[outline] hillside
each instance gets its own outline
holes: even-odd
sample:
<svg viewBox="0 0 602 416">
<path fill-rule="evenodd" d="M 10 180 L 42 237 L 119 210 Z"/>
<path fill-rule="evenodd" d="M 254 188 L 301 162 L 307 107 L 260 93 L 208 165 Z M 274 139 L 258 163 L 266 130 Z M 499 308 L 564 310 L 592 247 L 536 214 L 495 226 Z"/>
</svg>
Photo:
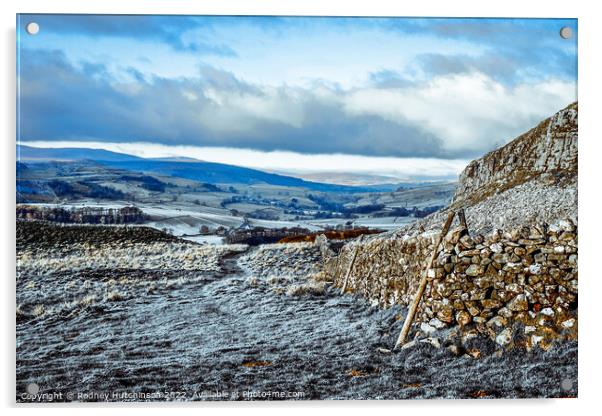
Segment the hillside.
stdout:
<svg viewBox="0 0 602 416">
<path fill-rule="evenodd" d="M 345 245 L 338 254 L 326 258 L 322 279 L 331 280 L 345 292 L 354 292 L 368 299 L 372 304 L 387 308 L 397 305 L 407 306 L 413 298 L 432 254 L 436 251 L 435 261 L 428 271 L 428 280 L 414 323 L 416 331 L 412 336 L 425 337 L 442 328 L 458 327 L 463 335 L 459 343 L 465 347 L 464 335 L 472 333 L 484 334 L 498 348 L 507 350 L 515 346 L 531 350 L 537 347 L 546 350 L 559 342 L 576 340 L 578 284 L 577 170 L 578 106 L 575 102 L 502 147 L 470 163 L 462 174 L 452 203 L 449 207 L 412 224 L 394 231 L 356 240 Z M 465 208 L 468 230 L 461 226 L 456 215 L 451 229 L 440 246 L 435 247 L 435 240 L 450 210 L 456 211 Z"/>
</svg>

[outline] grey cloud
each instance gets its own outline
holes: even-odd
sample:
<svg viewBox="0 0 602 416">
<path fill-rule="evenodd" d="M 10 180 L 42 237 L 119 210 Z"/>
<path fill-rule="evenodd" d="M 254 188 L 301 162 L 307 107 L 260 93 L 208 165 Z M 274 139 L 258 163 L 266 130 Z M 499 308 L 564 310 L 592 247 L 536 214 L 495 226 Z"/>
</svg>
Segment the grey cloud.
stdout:
<svg viewBox="0 0 602 416">
<path fill-rule="evenodd" d="M 374 86 L 378 88 L 402 88 L 411 85 L 411 81 L 406 78 L 396 71 L 389 69 L 383 69 L 379 71 L 374 72 L 369 75 L 369 80 L 372 84 Z"/>
<path fill-rule="evenodd" d="M 305 153 L 339 153 L 388 156 L 458 157 L 465 155 L 444 153 L 441 139 L 422 130 L 419 126 L 394 123 L 373 115 L 348 115 L 340 104 L 319 97 L 307 90 L 294 91 L 295 99 L 289 98 L 290 91 L 280 89 L 276 95 L 284 107 L 276 109 L 285 115 L 300 108 L 303 114 L 301 126 L 294 126 L 282 120 L 262 117 L 252 112 L 246 113 L 230 107 L 221 107 L 204 95 L 207 88 L 219 89 L 243 98 L 265 99 L 265 93 L 259 87 L 242 82 L 229 73 L 206 67 L 202 68 L 200 77 L 193 79 L 173 79 L 155 78 L 151 80 L 138 79 L 133 89 L 105 77 L 89 77 L 89 70 L 75 68 L 68 63 L 62 53 L 24 50 L 22 56 L 20 111 L 20 139 L 25 140 L 69 140 L 146 141 L 172 145 L 177 144 L 240 147 L 263 150 L 287 150 Z M 211 123 L 221 118 L 223 124 L 241 128 L 220 130 L 211 127 Z M 183 91 L 194 92 L 195 100 L 187 98 Z M 297 107 L 288 109 L 289 101 Z M 135 78 L 136 71 L 130 71 Z"/>
</svg>

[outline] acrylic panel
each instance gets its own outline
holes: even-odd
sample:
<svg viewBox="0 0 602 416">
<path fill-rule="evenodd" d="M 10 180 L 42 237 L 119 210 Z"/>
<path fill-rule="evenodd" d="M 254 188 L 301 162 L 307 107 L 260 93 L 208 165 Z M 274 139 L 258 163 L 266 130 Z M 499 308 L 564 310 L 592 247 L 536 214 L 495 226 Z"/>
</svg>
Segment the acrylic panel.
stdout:
<svg viewBox="0 0 602 416">
<path fill-rule="evenodd" d="M 577 396 L 578 248 L 577 187 L 578 128 L 576 19 L 347 17 L 21 14 L 17 18 L 16 257 L 16 401 L 25 402 L 257 400 L 550 398 Z"/>
</svg>

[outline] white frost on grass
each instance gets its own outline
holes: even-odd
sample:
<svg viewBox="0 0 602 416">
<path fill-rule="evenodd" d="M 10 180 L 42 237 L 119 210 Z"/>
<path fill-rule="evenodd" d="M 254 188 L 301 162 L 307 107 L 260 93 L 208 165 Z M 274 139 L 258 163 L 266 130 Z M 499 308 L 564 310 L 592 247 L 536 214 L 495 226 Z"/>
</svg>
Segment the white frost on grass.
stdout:
<svg viewBox="0 0 602 416">
<path fill-rule="evenodd" d="M 125 245 L 120 247 L 108 246 L 95 247 L 87 245 L 77 245 L 71 246 L 69 252 L 59 249 L 41 252 L 37 251 L 27 251 L 17 254 L 18 266 L 17 275 L 41 275 L 54 272 L 75 271 L 87 269 L 109 269 L 122 268 L 126 269 L 187 270 L 220 271 L 219 261 L 225 255 L 232 252 L 242 252 L 248 249 L 246 245 L 201 246 L 183 243 L 175 243 L 153 242 L 155 243 Z"/>
</svg>

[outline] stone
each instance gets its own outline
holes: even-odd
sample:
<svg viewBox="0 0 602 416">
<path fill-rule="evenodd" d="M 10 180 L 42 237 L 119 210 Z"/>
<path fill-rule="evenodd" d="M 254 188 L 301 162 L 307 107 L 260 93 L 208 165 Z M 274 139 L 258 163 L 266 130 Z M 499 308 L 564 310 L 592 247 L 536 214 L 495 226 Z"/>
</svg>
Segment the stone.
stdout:
<svg viewBox="0 0 602 416">
<path fill-rule="evenodd" d="M 526 334 L 528 334 L 532 333 L 536 331 L 536 327 L 531 325 L 527 325 L 526 327 L 525 325 L 524 332 Z"/>
<path fill-rule="evenodd" d="M 473 329 L 469 329 L 471 330 L 465 331 L 462 335 L 461 340 L 462 344 L 465 344 L 470 340 L 478 337 L 478 333 L 477 330 Z"/>
<path fill-rule="evenodd" d="M 426 323 L 421 323 L 420 326 L 420 330 L 427 335 L 436 332 L 436 328 Z"/>
<path fill-rule="evenodd" d="M 480 313 L 480 309 L 471 301 L 470 303 L 466 303 L 466 306 L 471 316 L 475 316 L 479 314 Z"/>
<path fill-rule="evenodd" d="M 434 318 L 429 321 L 429 325 L 437 329 L 442 329 L 446 327 L 446 324 L 444 323 L 440 320 L 436 318 Z"/>
<path fill-rule="evenodd" d="M 447 305 L 443 307 L 438 311 L 436 316 L 442 321 L 446 323 L 451 323 L 453 320 L 453 308 L 451 305 Z"/>
<path fill-rule="evenodd" d="M 475 348 L 470 348 L 472 349 L 467 350 L 467 355 L 474 359 L 479 359 L 481 356 L 481 352 L 480 350 Z"/>
<path fill-rule="evenodd" d="M 530 339 L 531 343 L 531 346 L 534 347 L 538 345 L 544 338 L 543 336 L 538 336 L 540 335 L 533 334 Z"/>
<path fill-rule="evenodd" d="M 522 247 L 515 247 L 513 251 L 515 255 L 519 256 L 520 257 L 524 256 L 526 253 L 526 249 Z"/>
<path fill-rule="evenodd" d="M 495 253 L 494 255 L 493 253 L 492 260 L 495 262 L 500 264 L 504 264 L 508 262 L 509 260 L 509 256 L 505 253 Z"/>
<path fill-rule="evenodd" d="M 497 313 L 501 316 L 507 318 L 511 318 L 512 316 L 512 311 L 505 307 L 501 308 L 500 308 Z"/>
<path fill-rule="evenodd" d="M 468 312 L 464 311 L 461 311 L 456 314 L 456 320 L 461 327 L 465 326 L 471 322 L 471 316 Z"/>
<path fill-rule="evenodd" d="M 447 349 L 451 354 L 455 356 L 459 356 L 461 352 L 460 349 L 457 345 L 453 344 L 447 347 Z"/>
<path fill-rule="evenodd" d="M 571 328 L 575 325 L 576 321 L 575 318 L 571 318 L 571 319 L 566 320 L 561 323 L 561 326 L 566 329 Z"/>
<path fill-rule="evenodd" d="M 512 342 L 512 332 L 511 328 L 506 328 L 496 336 L 495 340 L 497 344 L 503 347 L 507 346 L 508 345 Z"/>
<path fill-rule="evenodd" d="M 493 327 L 498 329 L 506 326 L 508 322 L 505 318 L 498 315 L 492 318 L 488 321 L 486 325 L 489 327 Z"/>
<path fill-rule="evenodd" d="M 526 311 L 528 310 L 528 303 L 525 295 L 524 294 L 520 294 L 516 296 L 507 304 L 508 309 L 515 312 Z"/>
<path fill-rule="evenodd" d="M 482 275 L 484 273 L 484 269 L 482 266 L 475 264 L 471 264 L 466 270 L 466 275 L 471 276 L 473 277 Z"/>
<path fill-rule="evenodd" d="M 470 236 L 466 235 L 462 237 L 461 237 L 459 241 L 462 246 L 467 249 L 470 249 L 474 247 L 475 245 L 474 241 Z"/>
<path fill-rule="evenodd" d="M 574 233 L 570 232 L 563 232 L 558 238 L 559 241 L 566 241 L 575 240 L 576 236 Z"/>
<path fill-rule="evenodd" d="M 458 253 L 458 257 L 462 258 L 463 257 L 470 257 L 472 258 L 476 256 L 480 256 L 481 252 L 481 250 L 475 249 L 471 249 L 473 250 L 469 250 L 461 251 L 462 252 Z"/>
<path fill-rule="evenodd" d="M 494 253 L 502 253 L 504 250 L 503 246 L 499 243 L 495 243 L 489 246 L 490 250 Z"/>
<path fill-rule="evenodd" d="M 483 299 L 485 300 L 481 300 L 481 305 L 486 309 L 494 309 L 498 308 L 502 305 L 501 301 L 494 299 Z"/>
</svg>

